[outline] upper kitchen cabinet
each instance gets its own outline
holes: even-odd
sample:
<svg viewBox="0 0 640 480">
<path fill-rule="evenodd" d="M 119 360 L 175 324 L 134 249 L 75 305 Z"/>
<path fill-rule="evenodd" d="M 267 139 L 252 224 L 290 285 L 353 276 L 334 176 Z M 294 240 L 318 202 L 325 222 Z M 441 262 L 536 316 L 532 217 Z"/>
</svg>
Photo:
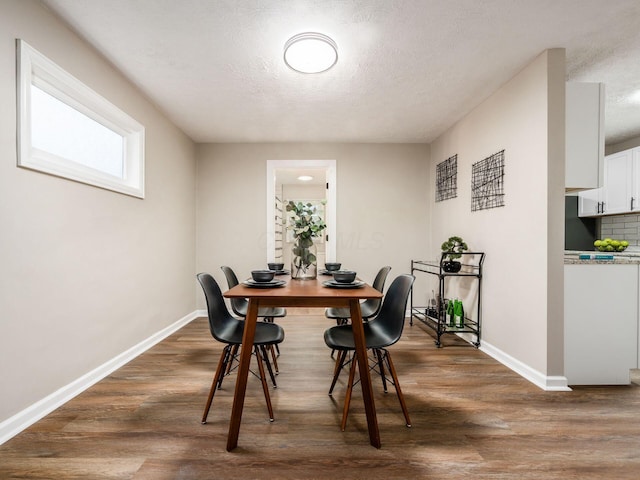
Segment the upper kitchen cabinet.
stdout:
<svg viewBox="0 0 640 480">
<path fill-rule="evenodd" d="M 566 191 L 577 191 L 596 188 L 603 186 L 604 178 L 604 84 L 598 83 L 572 83 L 566 83 L 566 158 L 565 187 Z"/>
<path fill-rule="evenodd" d="M 604 188 L 600 188 L 578 192 L 578 217 L 589 217 L 602 216 L 604 213 L 604 205 L 603 201 L 604 193 Z"/>
<path fill-rule="evenodd" d="M 605 159 L 604 184 L 604 213 L 609 214 L 616 214 L 628 212 L 634 210 L 634 199 L 632 193 L 634 181 L 633 182 L 634 174 L 633 154 L 632 150 L 628 150 L 609 155 Z"/>
<path fill-rule="evenodd" d="M 608 155 L 604 160 L 604 186 L 597 189 L 579 192 L 579 216 L 596 216 L 622 214 L 640 211 L 640 146 Z"/>
</svg>

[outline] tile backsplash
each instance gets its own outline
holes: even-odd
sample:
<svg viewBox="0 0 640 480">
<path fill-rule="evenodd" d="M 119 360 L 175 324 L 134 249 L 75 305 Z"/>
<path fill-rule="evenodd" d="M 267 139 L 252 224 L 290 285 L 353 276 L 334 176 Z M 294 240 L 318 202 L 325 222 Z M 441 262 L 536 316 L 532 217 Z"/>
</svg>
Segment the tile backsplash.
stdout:
<svg viewBox="0 0 640 480">
<path fill-rule="evenodd" d="M 627 240 L 629 244 L 628 250 L 640 250 L 640 214 L 625 214 L 627 215 L 606 216 L 600 217 L 598 229 L 599 231 L 599 238 L 605 238 L 609 237 L 619 240 Z"/>
</svg>

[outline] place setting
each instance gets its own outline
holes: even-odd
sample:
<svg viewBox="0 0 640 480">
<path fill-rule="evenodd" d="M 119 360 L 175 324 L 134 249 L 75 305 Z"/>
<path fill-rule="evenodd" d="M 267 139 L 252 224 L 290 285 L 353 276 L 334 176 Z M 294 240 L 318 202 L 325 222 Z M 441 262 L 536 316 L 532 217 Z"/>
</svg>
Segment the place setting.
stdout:
<svg viewBox="0 0 640 480">
<path fill-rule="evenodd" d="M 278 263 L 274 262 L 272 263 L 268 263 L 268 269 L 274 271 L 276 276 L 281 275 L 286 275 L 291 274 L 289 270 L 284 269 L 284 263 Z"/>
<path fill-rule="evenodd" d="M 333 272 L 332 271 L 333 279 L 331 280 L 327 280 L 323 282 L 323 286 L 330 288 L 359 288 L 364 286 L 365 282 L 356 279 L 356 271 L 338 270 Z"/>
<path fill-rule="evenodd" d="M 246 280 L 242 282 L 246 286 L 254 288 L 272 288 L 284 286 L 286 284 L 286 280 L 276 279 L 275 280 L 276 270 L 266 269 L 260 270 L 254 270 L 251 272 L 252 278 Z"/>
<path fill-rule="evenodd" d="M 320 270 L 317 272 L 321 275 L 329 276 L 333 276 L 334 271 L 339 271 L 341 268 L 341 263 L 332 262 L 328 262 L 326 263 L 325 264 L 325 269 Z"/>
</svg>

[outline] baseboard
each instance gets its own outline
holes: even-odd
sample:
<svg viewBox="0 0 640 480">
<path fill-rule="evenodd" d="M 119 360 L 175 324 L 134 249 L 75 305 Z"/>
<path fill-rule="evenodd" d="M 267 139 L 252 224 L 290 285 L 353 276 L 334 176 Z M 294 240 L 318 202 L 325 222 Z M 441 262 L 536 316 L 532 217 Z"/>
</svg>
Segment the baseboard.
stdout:
<svg viewBox="0 0 640 480">
<path fill-rule="evenodd" d="M 15 415 L 0 423 L 0 446 L 4 443 L 31 425 L 73 398 L 127 363 L 146 351 L 196 318 L 207 315 L 205 310 L 197 310 L 180 319 L 105 363 L 28 407 Z"/>
<path fill-rule="evenodd" d="M 492 345 L 483 340 L 481 343 L 480 350 L 487 354 L 545 391 L 571 391 L 566 377 L 562 376 L 547 376 L 525 364 Z"/>
</svg>

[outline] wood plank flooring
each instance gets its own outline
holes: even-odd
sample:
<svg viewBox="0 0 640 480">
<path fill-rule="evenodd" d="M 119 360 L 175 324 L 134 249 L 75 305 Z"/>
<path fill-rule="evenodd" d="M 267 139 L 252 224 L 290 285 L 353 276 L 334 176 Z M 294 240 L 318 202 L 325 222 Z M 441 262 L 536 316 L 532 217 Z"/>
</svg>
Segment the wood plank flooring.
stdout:
<svg viewBox="0 0 640 480">
<path fill-rule="evenodd" d="M 380 451 L 370 446 L 360 392 L 356 386 L 346 432 L 339 428 L 346 375 L 339 381 L 333 399 L 327 395 L 334 365 L 322 338 L 323 330 L 331 325 L 318 310 L 292 312 L 279 322 L 286 330 L 286 339 L 280 348 L 278 388 L 271 390 L 276 422 L 270 424 L 258 379 L 250 376 L 238 448 L 231 453 L 225 451 L 235 374 L 226 378 L 222 390 L 217 391 L 207 425 L 199 422 L 221 345 L 211 338 L 205 318 L 196 320 L 0 447 L 0 478 L 5 479 L 309 479 L 553 479 L 640 479 L 640 386 L 575 388 L 573 392 L 544 392 L 494 360 L 455 337 L 445 337 L 445 347 L 437 350 L 424 325 L 406 326 L 402 340 L 391 349 L 414 427 L 406 428 L 395 392 L 383 393 L 379 377 L 373 377 L 382 445 Z"/>
</svg>

